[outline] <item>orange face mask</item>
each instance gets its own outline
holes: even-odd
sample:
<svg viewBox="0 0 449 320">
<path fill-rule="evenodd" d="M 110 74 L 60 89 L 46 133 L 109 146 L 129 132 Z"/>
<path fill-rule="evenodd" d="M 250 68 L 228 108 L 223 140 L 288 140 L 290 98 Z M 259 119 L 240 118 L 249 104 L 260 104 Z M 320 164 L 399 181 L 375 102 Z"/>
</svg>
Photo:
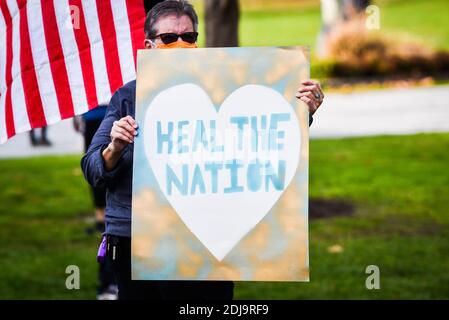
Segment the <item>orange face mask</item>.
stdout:
<svg viewBox="0 0 449 320">
<path fill-rule="evenodd" d="M 166 44 L 162 43 L 157 45 L 156 48 L 161 49 L 181 48 L 198 48 L 198 47 L 196 43 L 190 43 L 183 41 L 176 41 L 169 44 Z"/>
</svg>

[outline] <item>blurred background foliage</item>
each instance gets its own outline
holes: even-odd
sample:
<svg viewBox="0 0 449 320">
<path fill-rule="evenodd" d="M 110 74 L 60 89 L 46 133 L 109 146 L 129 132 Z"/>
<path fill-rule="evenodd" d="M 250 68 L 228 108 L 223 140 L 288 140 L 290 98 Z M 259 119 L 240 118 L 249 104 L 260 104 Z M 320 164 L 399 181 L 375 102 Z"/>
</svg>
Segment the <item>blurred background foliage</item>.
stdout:
<svg viewBox="0 0 449 320">
<path fill-rule="evenodd" d="M 244 46 L 267 46 L 310 45 L 312 55 L 311 71 L 312 77 L 325 81 L 330 78 L 358 77 L 363 78 L 369 77 L 416 78 L 431 77 L 438 81 L 446 81 L 449 73 L 449 0 L 375 0 L 370 2 L 380 8 L 380 28 L 376 30 L 367 30 L 364 26 L 366 16 L 362 15 L 341 27 L 342 30 L 333 35 L 329 45 L 329 55 L 325 58 L 317 58 L 317 38 L 322 26 L 321 17 L 320 1 L 314 0 L 240 0 L 239 45 Z M 193 2 L 198 9 L 200 17 L 200 45 L 205 46 L 204 0 L 194 0 Z"/>
</svg>

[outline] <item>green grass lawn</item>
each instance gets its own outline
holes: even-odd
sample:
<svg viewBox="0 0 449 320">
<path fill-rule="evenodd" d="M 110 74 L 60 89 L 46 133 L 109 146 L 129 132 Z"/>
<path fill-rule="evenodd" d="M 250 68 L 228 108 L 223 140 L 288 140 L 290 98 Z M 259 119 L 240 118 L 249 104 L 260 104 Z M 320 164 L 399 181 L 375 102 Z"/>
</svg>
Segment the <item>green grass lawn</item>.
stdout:
<svg viewBox="0 0 449 320">
<path fill-rule="evenodd" d="M 381 8 L 381 30 L 399 38 L 409 38 L 413 40 L 421 41 L 432 47 L 449 50 L 449 1 L 445 0 L 378 0 L 374 2 Z"/>
<path fill-rule="evenodd" d="M 312 199 L 341 200 L 351 203 L 355 208 L 354 216 L 313 219 L 310 224 L 310 259 L 311 283 L 237 283 L 236 298 L 278 298 L 297 299 L 320 298 L 373 298 L 449 298 L 449 255 L 449 218 L 447 204 L 449 197 L 449 174 L 447 163 L 449 156 L 449 134 L 427 134 L 423 135 L 330 140 L 312 140 L 310 148 L 310 195 Z M 0 299 L 23 298 L 54 299 L 94 299 L 97 266 L 95 259 L 99 239 L 84 232 L 92 210 L 89 191 L 79 168 L 79 156 L 64 156 L 0 161 L 0 242 Z M 81 267 L 81 289 L 73 291 L 65 290 L 65 267 L 72 264 Z M 372 264 L 379 266 L 381 274 L 381 290 L 365 290 L 365 267 Z M 338 253 L 329 253 L 329 246 L 339 245 L 343 250 Z"/>
</svg>

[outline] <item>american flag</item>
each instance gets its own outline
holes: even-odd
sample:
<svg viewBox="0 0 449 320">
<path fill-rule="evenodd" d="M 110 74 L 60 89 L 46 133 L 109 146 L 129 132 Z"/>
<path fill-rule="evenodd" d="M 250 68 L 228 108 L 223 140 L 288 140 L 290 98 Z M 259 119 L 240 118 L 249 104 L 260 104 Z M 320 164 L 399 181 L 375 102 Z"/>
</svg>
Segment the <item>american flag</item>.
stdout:
<svg viewBox="0 0 449 320">
<path fill-rule="evenodd" d="M 145 11 L 143 0 L 0 0 L 0 145 L 18 133 L 45 126 L 84 113 L 102 103 L 108 102 L 111 96 L 119 87 L 135 78 L 136 50 L 143 47 Z"/>
</svg>

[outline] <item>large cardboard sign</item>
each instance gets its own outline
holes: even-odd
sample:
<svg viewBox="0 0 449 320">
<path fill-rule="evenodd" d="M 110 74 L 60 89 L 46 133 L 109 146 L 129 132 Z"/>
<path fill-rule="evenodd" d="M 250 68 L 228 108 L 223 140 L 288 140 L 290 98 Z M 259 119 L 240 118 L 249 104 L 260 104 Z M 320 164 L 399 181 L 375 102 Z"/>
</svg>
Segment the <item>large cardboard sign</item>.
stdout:
<svg viewBox="0 0 449 320">
<path fill-rule="evenodd" d="M 301 82 L 309 77 L 309 57 L 307 49 L 302 47 L 265 48 L 237 48 L 142 50 L 138 54 L 136 105 L 136 119 L 141 130 L 134 147 L 132 216 L 132 278 L 142 280 L 243 280 L 266 281 L 307 281 L 309 276 L 308 267 L 308 114 L 306 105 L 294 96 Z"/>
</svg>

